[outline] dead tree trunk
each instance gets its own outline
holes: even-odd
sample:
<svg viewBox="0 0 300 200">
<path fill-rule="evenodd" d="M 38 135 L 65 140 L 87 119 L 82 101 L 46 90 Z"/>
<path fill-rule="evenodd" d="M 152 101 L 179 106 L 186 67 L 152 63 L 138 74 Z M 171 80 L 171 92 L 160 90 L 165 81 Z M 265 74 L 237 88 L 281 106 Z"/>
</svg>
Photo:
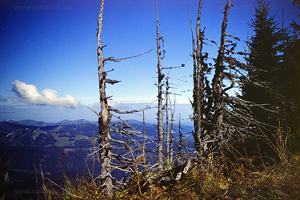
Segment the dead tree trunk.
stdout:
<svg viewBox="0 0 300 200">
<path fill-rule="evenodd" d="M 167 78 L 166 76 L 166 83 L 165 81 L 166 87 L 165 101 L 166 117 L 166 150 L 167 164 L 170 164 L 170 132 L 169 115 L 169 73 Z"/>
<path fill-rule="evenodd" d="M 231 1 L 229 0 L 225 7 L 224 16 L 222 24 L 221 37 L 220 46 L 214 41 L 207 39 L 218 47 L 218 55 L 214 62 L 214 76 L 210 85 L 208 77 L 204 75 L 212 69 L 203 60 L 208 58 L 208 54 L 202 55 L 202 49 L 204 30 L 200 32 L 200 20 L 202 1 L 200 0 L 199 4 L 197 24 L 197 51 L 196 48 L 191 18 L 190 18 L 192 34 L 193 56 L 193 80 L 194 84 L 192 105 L 193 109 L 194 133 L 195 146 L 196 150 L 206 158 L 209 164 L 211 163 L 213 156 L 220 152 L 225 145 L 227 149 L 230 149 L 228 142 L 233 141 L 237 138 L 243 138 L 247 135 L 255 133 L 255 126 L 262 124 L 254 119 L 251 113 L 251 108 L 259 105 L 245 101 L 238 97 L 229 95 L 227 91 L 233 88 L 240 87 L 245 81 L 255 85 L 259 85 L 260 81 L 253 82 L 243 73 L 253 70 L 253 66 L 243 63 L 231 56 L 234 55 L 247 55 L 246 53 L 240 52 L 235 52 L 234 48 L 238 45 L 230 40 L 226 40 L 226 37 L 230 37 L 236 40 L 240 41 L 238 38 L 226 33 L 228 13 L 231 6 Z M 225 86 L 229 83 L 229 86 Z"/>
<path fill-rule="evenodd" d="M 164 49 L 162 55 L 161 49 L 160 42 L 162 39 L 162 37 L 160 37 L 159 30 L 159 21 L 158 16 L 157 3 L 156 6 L 156 11 L 157 29 L 156 33 L 157 35 L 157 39 L 156 37 L 157 43 L 157 53 L 158 61 L 157 65 L 158 81 L 157 85 L 158 89 L 158 97 L 157 95 L 158 101 L 158 110 L 157 117 L 158 123 L 157 127 L 158 131 L 158 148 L 157 146 L 158 152 L 157 160 L 158 164 L 158 169 L 162 169 L 163 167 L 163 128 L 162 109 L 162 91 L 163 93 L 162 85 L 162 81 L 164 77 L 164 75 L 162 72 L 161 60 L 164 58 Z"/>
<path fill-rule="evenodd" d="M 146 130 L 145 121 L 144 110 L 143 113 L 143 144 L 142 151 L 143 157 L 144 161 L 143 159 L 144 169 L 146 165 L 146 158 L 145 149 L 146 135 Z"/>
<path fill-rule="evenodd" d="M 170 67 L 169 70 L 168 75 L 169 76 L 165 77 L 166 82 L 165 83 L 166 87 L 165 98 L 166 116 L 166 150 L 167 162 L 171 167 L 173 163 L 173 132 L 174 122 L 175 104 L 175 92 L 174 95 L 174 109 L 172 109 L 172 104 L 170 98 L 170 94 L 169 90 L 170 88 L 169 84 L 170 74 L 172 68 L 180 68 L 178 67 Z M 170 130 L 169 111 L 169 107 L 170 105 L 171 123 L 171 130 Z M 164 69 L 166 69 L 165 67 Z"/>
<path fill-rule="evenodd" d="M 181 155 L 182 145 L 183 147 L 182 142 L 183 138 L 181 130 L 181 117 L 179 112 L 178 127 L 179 140 L 178 145 L 178 157 L 182 156 Z"/>
<path fill-rule="evenodd" d="M 142 137 L 133 127 L 113 113 L 122 114 L 127 114 L 140 112 L 146 109 L 126 111 L 119 111 L 118 109 L 114 109 L 107 104 L 110 97 L 106 97 L 106 84 L 114 84 L 120 82 L 120 81 L 108 79 L 106 77 L 108 72 L 112 71 L 114 70 L 104 71 L 104 65 L 106 61 L 111 61 L 118 62 L 123 60 L 140 56 L 151 51 L 151 50 L 138 55 L 122 58 L 115 58 L 113 57 L 103 58 L 102 51 L 105 46 L 101 46 L 101 38 L 103 15 L 104 0 L 101 0 L 100 9 L 98 19 L 98 25 L 97 38 L 98 46 L 97 50 L 98 64 L 99 92 L 100 96 L 100 103 L 101 111 L 98 113 L 90 107 L 88 106 L 92 111 L 96 113 L 98 117 L 99 131 L 98 133 L 99 137 L 99 156 L 101 172 L 99 178 L 104 189 L 103 192 L 111 198 L 113 198 L 113 188 L 115 187 L 112 182 L 113 177 L 111 175 L 113 169 L 129 172 L 133 172 L 133 170 L 126 170 L 127 167 L 134 167 L 134 172 L 138 172 L 138 166 L 145 166 L 145 143 L 146 137 L 144 134 L 143 139 L 143 146 L 137 141 L 137 137 Z M 113 144 L 114 148 L 123 147 L 130 151 L 130 155 L 120 155 L 117 153 L 111 151 Z M 126 125 L 116 124 L 111 124 L 111 118 L 112 116 L 122 121 Z M 111 132 L 119 133 L 124 140 L 124 141 L 111 138 Z M 136 156 L 136 151 L 140 151 L 142 148 L 143 152 L 142 158 Z M 143 163 L 142 165 L 137 161 L 142 159 Z M 114 180 L 115 183 L 119 182 L 118 180 Z M 125 163 L 125 165 L 121 166 L 121 163 Z M 94 151 L 91 155 L 95 153 Z"/>
<path fill-rule="evenodd" d="M 104 46 L 101 46 L 101 42 L 102 42 L 100 38 L 102 30 L 103 10 L 104 4 L 104 0 L 101 0 L 100 10 L 98 20 L 98 29 L 97 36 L 98 46 L 97 50 L 98 62 L 98 70 L 99 84 L 100 102 L 101 110 L 99 114 L 98 122 L 99 126 L 99 155 L 101 170 L 101 184 L 105 187 L 106 193 L 109 197 L 113 197 L 113 186 L 111 176 L 111 165 L 110 167 L 111 159 L 111 151 L 110 138 L 111 140 L 110 131 L 110 115 L 107 100 L 105 88 L 106 88 L 106 73 L 104 70 L 104 59 L 102 55 L 102 50 Z"/>
<path fill-rule="evenodd" d="M 215 66 L 215 74 L 213 80 L 212 79 L 213 97 L 214 105 L 213 110 L 214 114 L 213 115 L 213 122 L 214 126 L 213 131 L 213 136 L 222 139 L 222 134 L 220 134 L 221 132 L 223 122 L 224 114 L 224 109 L 223 86 L 223 79 L 224 77 L 223 72 L 225 68 L 223 62 L 225 57 L 224 53 L 225 53 L 226 32 L 227 24 L 227 18 L 231 4 L 231 0 L 227 0 L 229 1 L 225 7 L 224 16 L 222 24 L 221 37 L 220 45 L 218 55 Z"/>
<path fill-rule="evenodd" d="M 172 109 L 172 104 L 170 101 L 171 113 L 171 125 L 170 140 L 170 149 L 169 160 L 171 167 L 173 164 L 173 158 L 174 150 L 173 146 L 174 134 L 174 116 L 175 112 L 176 100 L 175 93 L 174 96 L 174 103 L 173 101 L 174 106 Z"/>
<path fill-rule="evenodd" d="M 203 101 L 204 95 L 204 84 L 203 82 L 204 78 L 202 66 L 202 48 L 203 32 L 200 31 L 200 24 L 202 5 L 202 0 L 200 0 L 199 3 L 198 14 L 196 31 L 197 41 L 197 49 L 196 49 L 194 36 L 191 17 L 190 19 L 192 36 L 193 54 L 193 82 L 194 86 L 193 91 L 193 100 L 192 104 L 193 110 L 193 115 L 194 129 L 193 136 L 194 138 L 196 151 L 200 153 L 201 138 L 202 124 L 202 118 L 204 106 L 204 99 Z"/>
<path fill-rule="evenodd" d="M 179 80 L 184 82 L 186 82 L 182 80 L 177 78 L 170 77 L 170 75 L 171 69 L 176 68 L 180 68 L 185 66 L 183 63 L 181 66 L 167 67 L 161 69 L 169 69 L 168 75 L 164 77 L 165 79 L 165 83 L 166 89 L 165 94 L 165 98 L 166 118 L 166 151 L 167 163 L 170 164 L 171 167 L 173 163 L 173 136 L 174 120 L 175 108 L 176 100 L 175 96 L 176 94 L 174 91 L 174 109 L 172 109 L 172 103 L 170 98 L 170 94 L 169 89 L 171 88 L 170 85 L 169 78 Z M 169 111 L 170 109 L 171 121 L 171 130 L 170 130 Z"/>
</svg>

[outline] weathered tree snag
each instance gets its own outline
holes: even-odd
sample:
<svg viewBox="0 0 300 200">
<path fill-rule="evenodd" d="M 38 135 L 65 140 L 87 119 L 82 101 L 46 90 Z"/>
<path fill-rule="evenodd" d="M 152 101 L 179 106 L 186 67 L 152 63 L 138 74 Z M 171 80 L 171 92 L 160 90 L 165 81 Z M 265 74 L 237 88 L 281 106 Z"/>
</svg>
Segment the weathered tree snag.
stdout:
<svg viewBox="0 0 300 200">
<path fill-rule="evenodd" d="M 182 156 L 181 155 L 182 145 L 183 147 L 182 142 L 183 138 L 181 130 L 181 117 L 179 112 L 179 117 L 178 132 L 179 136 L 178 151 L 178 157 Z"/>
<path fill-rule="evenodd" d="M 201 147 L 200 149 L 201 137 L 201 131 L 203 134 L 202 120 L 204 105 L 204 100 L 203 102 L 204 94 L 204 82 L 203 84 L 204 77 L 202 65 L 202 56 L 203 32 L 201 32 L 200 28 L 200 24 L 202 5 L 202 0 L 200 0 L 199 3 L 198 14 L 196 31 L 197 41 L 197 49 L 196 49 L 194 36 L 193 32 L 192 21 L 190 17 L 190 19 L 192 36 L 193 54 L 193 82 L 194 86 L 193 91 L 193 103 L 192 101 L 193 112 L 194 130 L 193 135 L 195 143 L 195 147 L 197 152 L 200 153 Z"/>
<path fill-rule="evenodd" d="M 158 81 L 157 85 L 158 89 L 158 97 L 157 95 L 158 101 L 158 110 L 157 117 L 158 123 L 157 127 L 158 131 L 158 148 L 157 146 L 158 152 L 157 160 L 158 164 L 158 169 L 160 169 L 160 171 L 163 167 L 163 128 L 162 109 L 162 90 L 163 92 L 162 85 L 162 81 L 164 77 L 164 75 L 162 72 L 161 60 L 164 58 L 161 52 L 160 40 L 162 39 L 159 34 L 159 21 L 158 17 L 157 2 L 156 5 L 156 11 L 157 29 L 156 33 L 157 35 L 157 39 L 156 37 L 157 43 L 157 53 L 158 61 L 157 65 Z"/>
<path fill-rule="evenodd" d="M 224 113 L 225 105 L 224 107 L 223 88 L 223 82 L 224 76 L 223 72 L 225 67 L 224 67 L 223 63 L 225 56 L 225 44 L 226 40 L 225 38 L 227 34 L 226 35 L 227 22 L 227 18 L 231 4 L 231 0 L 227 0 L 229 1 L 225 7 L 223 22 L 222 21 L 221 40 L 218 55 L 215 66 L 215 73 L 214 77 L 212 81 L 213 93 L 213 99 L 214 103 L 213 112 L 214 110 L 213 119 L 214 128 L 213 131 L 213 137 L 217 137 L 222 140 L 222 136 L 221 132 L 223 121 Z"/>
<path fill-rule="evenodd" d="M 232 96 L 227 92 L 234 88 L 240 87 L 245 82 L 252 84 L 257 84 L 260 82 L 254 82 L 248 78 L 246 72 L 254 69 L 253 66 L 244 63 L 233 57 L 233 55 L 247 55 L 247 53 L 241 52 L 233 52 L 237 44 L 226 38 L 230 37 L 236 40 L 240 41 L 238 38 L 226 33 L 227 21 L 229 10 L 232 5 L 230 0 L 229 0 L 225 7 L 224 16 L 222 24 L 221 37 L 217 59 L 215 59 L 215 73 L 212 82 L 212 87 L 211 89 L 206 79 L 206 96 L 212 96 L 212 98 L 207 98 L 207 109 L 211 108 L 211 111 L 205 111 L 210 113 L 207 117 L 210 122 L 209 127 L 205 128 L 209 133 L 209 137 L 205 142 L 207 145 L 209 150 L 206 154 L 206 158 L 213 157 L 220 154 L 225 148 L 230 149 L 228 143 L 240 139 L 244 139 L 252 134 L 255 134 L 255 127 L 260 125 L 262 123 L 253 118 L 250 108 L 260 106 L 252 102 L 246 101 L 236 96 Z M 217 45 L 213 40 L 212 42 Z"/>
<path fill-rule="evenodd" d="M 166 138 L 166 151 L 167 163 L 169 166 L 170 162 L 170 132 L 169 115 L 169 87 L 170 89 L 169 84 L 169 77 L 170 71 L 169 69 L 168 77 L 165 77 L 166 81 L 166 85 L 165 100 L 166 117 L 166 134 L 165 132 Z"/>
<path fill-rule="evenodd" d="M 171 125 L 170 140 L 170 149 L 169 158 L 169 162 L 172 167 L 173 163 L 173 159 L 174 149 L 173 147 L 174 143 L 173 144 L 174 138 L 174 117 L 176 105 L 176 98 L 174 93 L 174 103 L 173 101 L 174 106 L 172 110 L 172 104 L 170 101 L 171 113 Z"/>
<path fill-rule="evenodd" d="M 145 148 L 146 136 L 146 128 L 145 121 L 144 110 L 143 113 L 143 142 L 142 153 L 143 157 L 144 161 L 143 159 L 144 169 L 146 165 L 146 157 L 145 150 L 146 146 Z"/>
<path fill-rule="evenodd" d="M 174 95 L 174 109 L 172 109 L 172 101 L 171 103 L 169 88 L 170 90 L 169 82 L 171 69 L 174 68 L 180 68 L 178 67 L 170 67 L 169 70 L 168 75 L 169 76 L 165 77 L 166 82 L 165 83 L 166 88 L 165 95 L 165 99 L 166 117 L 166 152 L 167 162 L 170 167 L 173 165 L 173 136 L 174 122 L 175 106 L 176 102 L 175 101 L 175 92 Z M 171 124 L 171 131 L 170 128 L 169 111 L 169 107 L 170 105 Z"/>
<path fill-rule="evenodd" d="M 167 164 L 171 167 L 173 164 L 173 155 L 174 151 L 173 147 L 173 143 L 174 137 L 173 139 L 174 121 L 175 107 L 176 103 L 176 99 L 175 97 L 176 93 L 174 91 L 174 105 L 172 109 L 172 102 L 170 96 L 171 93 L 169 91 L 170 87 L 171 89 L 169 79 L 175 79 L 180 81 L 187 82 L 178 78 L 170 77 L 170 73 L 172 69 L 176 68 L 180 68 L 186 66 L 183 64 L 180 65 L 182 66 L 167 67 L 161 68 L 164 69 L 169 69 L 168 74 L 167 76 L 164 76 L 165 80 L 165 88 L 166 86 L 165 95 L 165 101 L 166 119 L 166 134 L 165 132 L 166 140 L 166 150 Z M 171 128 L 170 130 L 170 126 L 169 113 L 171 117 Z M 170 114 L 169 112 L 170 109 Z"/>
<path fill-rule="evenodd" d="M 105 88 L 106 88 L 106 73 L 104 70 L 104 60 L 102 54 L 102 50 L 104 46 L 101 46 L 101 38 L 103 14 L 104 0 L 101 0 L 100 10 L 98 20 L 98 29 L 97 36 L 98 46 L 97 50 L 98 62 L 98 70 L 99 84 L 100 102 L 101 110 L 99 114 L 98 122 L 99 126 L 99 155 L 101 170 L 101 182 L 102 186 L 104 186 L 106 193 L 109 197 L 113 197 L 113 186 L 111 176 L 111 153 L 110 138 L 111 140 L 110 131 L 110 114 L 109 112 Z"/>
</svg>

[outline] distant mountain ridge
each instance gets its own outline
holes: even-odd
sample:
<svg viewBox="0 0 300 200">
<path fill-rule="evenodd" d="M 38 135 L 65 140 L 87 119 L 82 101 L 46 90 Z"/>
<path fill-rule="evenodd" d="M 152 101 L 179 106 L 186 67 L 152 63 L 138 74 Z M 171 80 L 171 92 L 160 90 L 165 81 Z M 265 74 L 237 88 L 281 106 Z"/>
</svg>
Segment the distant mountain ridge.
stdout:
<svg viewBox="0 0 300 200">
<path fill-rule="evenodd" d="M 5 121 L 0 122 L 0 143 L 2 147 L 9 146 L 21 146 L 19 145 L 30 147 L 56 146 L 63 147 L 63 146 L 67 147 L 84 146 L 78 144 L 86 144 L 87 146 L 92 145 L 90 141 L 87 145 L 88 138 L 92 138 L 97 137 L 98 133 L 98 124 L 96 121 L 92 122 L 87 120 L 81 119 L 71 121 L 73 120 L 65 120 L 55 123 L 49 123 L 41 121 L 30 120 L 12 121 L 12 120 L 7 122 Z M 146 133 L 147 137 L 153 140 L 157 140 L 157 129 L 156 124 L 145 123 Z M 185 140 L 192 140 L 191 132 L 194 127 L 187 125 L 181 125 L 181 132 Z M 135 120 L 128 120 L 128 124 L 129 124 L 136 130 L 143 132 L 143 122 Z M 112 138 L 117 139 L 122 139 L 119 133 L 111 132 Z M 174 138 L 179 139 L 178 131 L 178 127 L 174 125 Z M 118 123 L 124 124 L 124 122 L 118 121 L 113 122 Z M 36 140 L 36 138 L 44 138 L 42 139 Z"/>
<path fill-rule="evenodd" d="M 78 173 L 87 173 L 87 167 L 94 167 L 96 176 L 99 172 L 100 168 L 98 162 L 94 163 L 93 156 L 87 156 L 97 149 L 98 123 L 89 121 L 82 119 L 72 121 L 70 120 L 65 120 L 55 123 L 49 123 L 41 121 L 28 120 L 14 121 L 4 121 L 0 122 L 0 157 L 2 162 L 0 162 L 0 168 L 7 169 L 10 177 L 17 183 L 16 188 L 32 188 L 36 187 L 35 180 L 35 174 L 43 170 L 43 174 L 50 178 L 60 177 L 61 171 L 75 175 Z M 147 161 L 155 162 L 156 156 L 156 142 L 146 144 L 146 153 Z M 146 123 L 146 135 L 153 141 L 157 141 L 157 129 L 156 124 Z M 143 131 L 143 122 L 135 120 L 128 120 L 128 122 L 135 130 Z M 194 127 L 182 125 L 182 131 L 183 135 L 191 133 L 189 131 Z M 111 137 L 118 140 L 122 140 L 122 135 L 115 132 L 111 132 Z M 178 142 L 178 127 L 174 127 L 174 139 Z M 118 148 L 114 148 L 113 151 L 118 152 L 121 156 L 126 149 Z M 112 174 L 118 179 L 125 175 L 116 171 Z M 185 140 L 189 140 L 187 144 L 192 145 L 192 141 L 185 137 Z M 124 123 L 119 121 L 114 123 Z M 176 145 L 173 146 L 176 150 Z"/>
<path fill-rule="evenodd" d="M 66 120 L 58 123 L 49 123 L 31 120 L 23 120 L 18 122 L 14 121 L 5 122 L 5 121 L 0 122 L 0 156 L 1 160 L 0 165 L 0 169 L 6 169 L 10 178 L 12 178 L 15 188 L 25 189 L 30 188 L 32 189 L 36 187 L 35 181 L 36 173 L 40 174 L 42 169 L 44 175 L 51 178 L 59 177 L 62 170 L 67 173 L 72 173 L 74 174 L 87 172 L 87 166 L 93 166 L 93 158 L 86 156 L 93 151 L 93 147 L 96 143 L 95 138 L 97 135 L 98 127 L 96 124 L 92 124 L 85 120 L 70 121 Z M 99 167 L 96 162 L 95 173 L 99 173 Z"/>
<path fill-rule="evenodd" d="M 15 120 L 6 121 L 9 123 L 15 124 L 19 124 L 29 126 L 42 127 L 47 126 L 64 125 L 79 125 L 91 123 L 91 124 L 95 124 L 98 122 L 94 121 L 89 121 L 84 119 L 72 120 L 65 120 L 55 123 L 50 123 L 42 121 L 38 121 L 32 120 L 26 119 L 28 120 L 13 121 Z"/>
<path fill-rule="evenodd" d="M 49 122 L 39 121 L 27 119 L 26 120 L 22 120 L 16 121 L 14 120 L 4 121 L 13 124 L 19 124 L 29 126 L 41 127 L 46 126 L 65 125 L 76 125 L 89 124 L 87 123 L 94 124 L 98 124 L 98 122 L 96 121 L 89 121 L 84 119 L 70 120 L 63 120 L 59 122 L 52 122 L 54 123 Z M 143 122 L 141 121 L 136 120 L 132 119 L 128 119 L 130 120 L 127 120 L 131 125 L 136 124 L 140 124 Z M 182 127 L 188 127 L 192 126 L 194 125 L 190 122 L 182 122 Z M 114 122 L 121 122 L 119 121 L 111 121 Z M 150 124 L 146 122 L 146 124 L 150 125 Z M 191 130 L 189 128 L 187 129 Z M 3 120 L 2 122 L 4 122 Z"/>
</svg>

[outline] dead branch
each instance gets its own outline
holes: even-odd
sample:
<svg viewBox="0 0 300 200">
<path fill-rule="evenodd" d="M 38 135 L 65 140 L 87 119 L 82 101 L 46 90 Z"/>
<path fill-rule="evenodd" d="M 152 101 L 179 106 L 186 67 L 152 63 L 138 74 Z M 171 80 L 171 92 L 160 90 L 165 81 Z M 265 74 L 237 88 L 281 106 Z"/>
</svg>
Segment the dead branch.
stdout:
<svg viewBox="0 0 300 200">
<path fill-rule="evenodd" d="M 99 119 L 101 117 L 98 112 L 93 109 L 88 105 L 87 106 L 88 108 L 95 113 L 98 117 Z"/>
<path fill-rule="evenodd" d="M 147 51 L 146 51 L 140 54 L 132 56 L 121 58 L 117 58 L 111 57 L 105 58 L 104 57 L 103 62 L 108 61 L 120 62 L 121 61 L 127 59 L 129 59 L 141 56 L 142 55 L 143 55 L 152 51 L 152 49 Z"/>
<path fill-rule="evenodd" d="M 110 107 L 109 110 L 119 114 L 130 114 L 140 112 L 142 112 L 146 110 L 151 109 L 151 107 L 148 107 L 138 110 L 122 111 L 118 110 L 119 109 L 114 109 Z"/>
<path fill-rule="evenodd" d="M 113 84 L 121 82 L 121 81 L 116 80 L 106 79 L 106 83 L 110 84 L 114 85 Z"/>
</svg>

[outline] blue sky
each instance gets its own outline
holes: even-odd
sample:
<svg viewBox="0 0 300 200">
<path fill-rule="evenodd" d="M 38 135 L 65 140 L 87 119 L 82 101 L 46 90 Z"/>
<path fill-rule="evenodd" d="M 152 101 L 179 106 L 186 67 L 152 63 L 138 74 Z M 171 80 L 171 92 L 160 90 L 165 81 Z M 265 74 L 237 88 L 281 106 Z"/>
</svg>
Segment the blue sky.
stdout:
<svg viewBox="0 0 300 200">
<path fill-rule="evenodd" d="M 99 100 L 96 50 L 97 46 L 96 31 L 100 1 L 91 0 L 87 1 L 71 0 L 34 0 L 28 1 L 13 0 L 0 2 L 0 104 L 0 121 L 30 119 L 56 122 L 65 119 L 78 119 L 97 120 L 96 115 L 89 110 L 86 105 L 92 106 L 95 110 L 99 111 Z M 103 27 L 101 38 L 107 46 L 103 51 L 103 57 L 113 56 L 118 58 L 136 55 L 153 48 L 152 52 L 142 56 L 117 63 L 109 63 L 105 66 L 107 70 L 114 68 L 114 71 L 108 74 L 108 78 L 123 81 L 120 83 L 107 87 L 107 95 L 113 95 L 112 105 L 120 109 L 134 109 L 149 105 L 154 107 L 157 94 L 156 81 L 156 23 L 155 0 L 106 0 L 104 8 Z M 174 80 L 175 84 L 179 85 L 175 92 L 182 94 L 176 98 L 178 104 L 176 113 L 186 118 L 192 113 L 188 98 L 192 97 L 191 92 L 180 92 L 192 89 L 192 59 L 190 55 L 192 48 L 190 26 L 187 8 L 188 3 L 194 28 L 196 27 L 198 0 L 157 0 L 160 24 L 160 32 L 164 35 L 166 51 L 166 57 L 162 62 L 163 67 L 176 66 L 185 64 L 185 68 L 175 69 L 171 72 L 171 76 L 186 80 L 186 83 Z M 243 40 L 247 40 L 247 32 L 252 33 L 248 24 L 253 17 L 255 1 L 237 0 L 232 0 L 233 7 L 229 12 L 228 27 L 227 32 Z M 201 27 L 206 26 L 205 37 L 219 42 L 224 8 L 219 2 L 226 4 L 226 0 L 203 0 L 203 7 L 201 19 Z M 292 4 L 292 0 L 274 0 L 269 2 L 272 8 L 271 15 L 277 15 L 276 20 L 281 23 L 282 8 L 285 9 L 284 25 L 288 26 L 292 19 L 297 20 L 296 15 L 298 11 Z M 210 57 L 215 57 L 218 50 L 214 47 L 206 46 L 203 50 L 209 52 Z M 155 122 L 156 108 L 145 112 L 150 121 Z M 246 43 L 240 42 L 238 48 L 243 49 Z M 127 117 L 141 120 L 140 116 L 135 115 Z"/>
</svg>

